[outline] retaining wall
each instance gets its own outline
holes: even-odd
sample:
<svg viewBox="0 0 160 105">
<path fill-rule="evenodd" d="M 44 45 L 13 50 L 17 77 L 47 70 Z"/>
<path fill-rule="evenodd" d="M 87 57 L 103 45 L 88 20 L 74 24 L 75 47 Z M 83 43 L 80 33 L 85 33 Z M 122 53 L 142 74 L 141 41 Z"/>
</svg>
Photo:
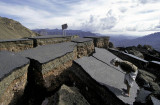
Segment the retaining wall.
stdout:
<svg viewBox="0 0 160 105">
<path fill-rule="evenodd" d="M 11 104 L 11 105 L 17 101 L 17 99 L 18 99 L 23 96 L 24 91 L 27 81 L 27 72 L 29 64 L 29 60 L 23 57 L 17 55 L 13 53 L 4 51 L 5 52 L 0 52 L 0 105 L 6 105 Z"/>
</svg>

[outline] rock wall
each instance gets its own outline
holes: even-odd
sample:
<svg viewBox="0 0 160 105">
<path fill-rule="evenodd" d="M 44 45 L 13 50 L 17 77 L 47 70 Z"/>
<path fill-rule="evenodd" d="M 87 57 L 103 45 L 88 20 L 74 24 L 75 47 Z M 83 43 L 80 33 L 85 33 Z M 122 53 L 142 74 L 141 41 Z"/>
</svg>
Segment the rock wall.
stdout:
<svg viewBox="0 0 160 105">
<path fill-rule="evenodd" d="M 84 37 L 87 38 L 92 38 L 94 42 L 94 46 L 100 48 L 104 48 L 108 49 L 109 45 L 109 37 L 93 37 L 89 36 L 91 37 Z"/>
<path fill-rule="evenodd" d="M 139 69 L 144 69 L 151 73 L 152 73 L 159 77 L 160 75 L 160 69 L 159 71 L 160 66 L 160 62 L 158 61 L 148 61 L 137 57 L 133 55 L 118 51 L 119 50 L 111 49 L 111 48 L 108 50 L 120 58 L 124 60 L 127 60 L 131 62 L 136 65 Z"/>
<path fill-rule="evenodd" d="M 17 53 L 13 53 L 9 52 L 7 53 L 3 51 L 0 52 L 0 87 L 0 100 L 0 104 L 5 105 L 10 103 L 11 104 L 18 104 L 16 103 L 27 105 L 41 104 L 41 100 L 43 100 L 44 96 L 49 93 L 56 90 L 58 88 L 63 84 L 68 82 L 71 81 L 69 77 L 69 71 L 74 68 L 72 68 L 73 64 L 73 60 L 83 56 L 88 56 L 95 52 L 94 51 L 95 49 L 93 40 L 88 38 L 83 38 L 74 40 L 75 37 L 66 37 L 66 39 L 62 38 L 62 39 L 58 37 L 59 38 L 44 38 L 40 38 L 40 42 L 41 42 L 43 46 L 38 46 L 41 44 L 37 44 L 37 40 L 35 39 L 24 39 L 8 41 L 1 41 L 0 44 L 1 45 L 0 49 L 3 50 L 7 50 L 12 51 Z M 71 41 L 72 39 L 72 42 L 65 42 L 61 43 L 62 40 L 64 41 Z M 13 67 L 9 69 L 7 67 Z M 57 44 L 52 44 L 55 42 Z M 6 72 L 3 74 L 4 70 Z M 47 44 L 48 45 L 43 45 L 43 44 Z M 37 47 L 34 46 L 36 45 Z"/>
<path fill-rule="evenodd" d="M 5 105 L 12 104 L 16 103 L 17 99 L 18 99 L 23 95 L 24 91 L 27 81 L 27 72 L 29 64 L 29 60 L 25 58 L 14 54 L 9 52 L 0 52 L 0 70 L 1 74 L 0 75 L 0 105 Z"/>
<path fill-rule="evenodd" d="M 124 103 L 120 100 L 114 96 L 114 94 L 110 91 L 102 84 L 97 83 L 97 81 L 96 81 L 89 75 L 88 74 L 84 69 L 75 62 L 74 62 L 72 66 L 71 72 L 69 76 L 70 76 L 71 79 L 74 83 L 77 88 L 78 86 L 78 90 L 79 88 L 81 93 L 86 99 L 88 99 L 87 101 L 92 105 L 124 105 Z"/>
<path fill-rule="evenodd" d="M 77 57 L 80 58 L 84 56 L 88 56 L 94 53 L 95 49 L 94 44 L 92 39 L 86 38 L 78 38 L 74 39 L 71 41 L 77 43 Z"/>
<path fill-rule="evenodd" d="M 60 76 L 64 70 L 65 70 L 71 66 L 72 65 L 72 61 L 77 58 L 77 53 L 76 44 L 72 42 L 66 42 L 64 43 L 55 44 L 51 45 L 39 46 L 39 47 L 28 50 L 21 52 L 20 51 L 20 56 L 21 55 L 30 59 L 34 62 L 34 64 L 31 70 L 32 71 L 36 73 L 34 74 L 40 75 L 43 77 L 36 76 L 34 76 L 38 78 L 34 78 L 38 81 L 36 84 L 39 82 L 43 84 L 45 88 L 46 88 L 50 90 L 52 88 L 56 88 L 56 85 L 60 85 L 60 80 L 59 83 L 56 81 L 56 78 L 60 78 L 57 76 Z M 39 79 L 42 78 L 43 80 Z"/>
<path fill-rule="evenodd" d="M 0 44 L 0 51 L 4 50 L 13 52 L 17 52 L 28 49 L 33 48 L 33 40 L 25 39 L 18 39 L 16 40 L 4 40 L 2 41 L 1 39 Z"/>
<path fill-rule="evenodd" d="M 51 35 L 48 35 L 44 36 L 40 36 L 32 38 L 29 38 L 34 40 L 34 47 L 40 46 L 43 45 L 54 44 L 58 43 L 67 42 L 72 41 L 70 40 L 74 37 L 72 36 L 63 36 Z"/>
<path fill-rule="evenodd" d="M 7 50 L 5 51 L 17 52 L 25 50 L 39 46 L 44 45 L 53 44 L 65 42 L 69 42 L 73 39 L 78 37 L 77 35 L 71 36 L 60 36 L 52 35 L 49 35 L 45 36 L 39 36 L 32 38 L 24 39 L 8 40 L 0 40 L 0 51 Z"/>
<path fill-rule="evenodd" d="M 149 62 L 140 58 L 137 57 L 133 55 L 118 51 L 118 50 L 113 49 L 109 48 L 108 50 L 120 58 L 124 60 L 130 61 L 131 62 L 137 66 L 138 68 L 142 69 L 146 68 Z"/>
</svg>

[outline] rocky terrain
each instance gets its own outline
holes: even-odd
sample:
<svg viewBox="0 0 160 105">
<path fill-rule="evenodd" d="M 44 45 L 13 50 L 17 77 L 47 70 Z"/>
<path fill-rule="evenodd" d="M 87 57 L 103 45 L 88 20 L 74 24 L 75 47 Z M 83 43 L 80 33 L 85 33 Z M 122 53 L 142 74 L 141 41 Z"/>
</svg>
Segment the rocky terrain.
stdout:
<svg viewBox="0 0 160 105">
<path fill-rule="evenodd" d="M 18 39 L 28 37 L 34 37 L 39 35 L 37 33 L 33 32 L 27 28 L 25 27 L 20 23 L 14 20 L 3 17 L 0 17 L 0 40 L 16 39 Z"/>
</svg>

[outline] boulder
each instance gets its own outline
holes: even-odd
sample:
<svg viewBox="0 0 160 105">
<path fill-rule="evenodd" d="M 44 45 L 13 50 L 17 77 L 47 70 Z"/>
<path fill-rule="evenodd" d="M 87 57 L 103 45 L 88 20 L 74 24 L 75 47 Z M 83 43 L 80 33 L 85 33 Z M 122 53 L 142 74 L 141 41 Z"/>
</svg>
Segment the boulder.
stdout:
<svg viewBox="0 0 160 105">
<path fill-rule="evenodd" d="M 78 89 L 75 87 L 69 87 L 65 85 L 62 85 L 58 92 L 53 96 L 50 97 L 45 99 L 42 103 L 42 105 L 90 105 L 84 97 L 80 94 Z"/>
</svg>

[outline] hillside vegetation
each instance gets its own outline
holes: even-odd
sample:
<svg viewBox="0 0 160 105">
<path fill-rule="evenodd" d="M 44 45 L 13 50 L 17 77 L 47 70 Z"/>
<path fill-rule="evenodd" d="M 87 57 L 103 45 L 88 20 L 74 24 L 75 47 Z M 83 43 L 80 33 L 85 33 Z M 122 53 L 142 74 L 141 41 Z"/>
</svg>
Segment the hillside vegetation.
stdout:
<svg viewBox="0 0 160 105">
<path fill-rule="evenodd" d="M 38 35 L 38 34 L 33 32 L 27 28 L 22 25 L 20 25 L 22 24 L 18 22 L 11 19 L 6 18 L 2 17 L 0 17 L 0 40 L 13 39 L 18 39 L 26 37 L 33 37 Z"/>
</svg>

